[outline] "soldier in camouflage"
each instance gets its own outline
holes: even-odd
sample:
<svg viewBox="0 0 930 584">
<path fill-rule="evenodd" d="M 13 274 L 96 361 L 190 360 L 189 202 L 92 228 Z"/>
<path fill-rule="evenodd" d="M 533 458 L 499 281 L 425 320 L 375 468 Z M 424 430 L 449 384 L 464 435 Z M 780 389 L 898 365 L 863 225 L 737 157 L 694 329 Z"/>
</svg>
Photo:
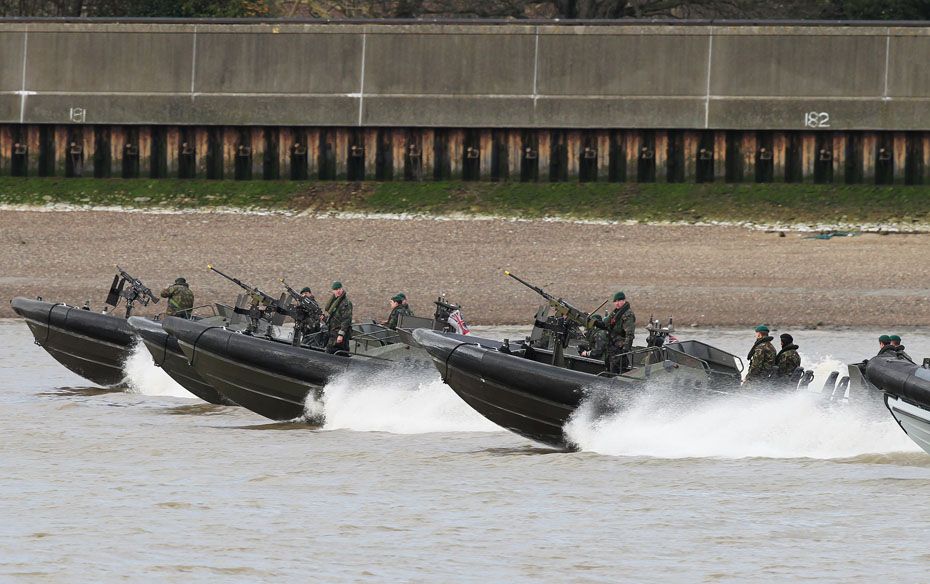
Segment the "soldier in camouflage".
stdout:
<svg viewBox="0 0 930 584">
<path fill-rule="evenodd" d="M 166 315 L 190 319 L 194 301 L 194 295 L 184 277 L 180 277 L 175 280 L 175 284 L 162 290 L 160 296 L 167 299 Z"/>
<path fill-rule="evenodd" d="M 891 337 L 887 335 L 881 335 L 879 338 L 879 343 L 880 349 L 878 355 L 893 355 L 897 354 L 897 349 L 893 346 Z"/>
<path fill-rule="evenodd" d="M 301 330 L 301 336 L 305 338 L 318 332 L 321 330 L 321 323 L 308 318 L 302 323 Z M 301 296 L 315 301 L 315 297 L 310 287 L 305 286 L 300 292 Z"/>
<path fill-rule="evenodd" d="M 801 365 L 801 361 L 798 351 L 798 346 L 794 343 L 793 338 L 790 334 L 784 333 L 780 335 L 781 349 L 776 356 L 775 361 L 775 381 L 781 385 L 790 386 L 791 374 Z"/>
<path fill-rule="evenodd" d="M 388 319 L 382 322 L 383 325 L 393 330 L 397 328 L 398 322 L 401 315 L 413 316 L 413 312 L 406 303 L 406 296 L 402 293 L 398 293 L 390 299 L 391 309 Z"/>
<path fill-rule="evenodd" d="M 744 387 L 748 387 L 757 385 L 771 377 L 775 365 L 776 351 L 774 347 L 771 343 L 773 339 L 769 334 L 769 328 L 764 325 L 760 325 L 755 328 L 756 336 L 756 341 L 748 355 L 748 359 L 750 363 L 748 373 L 743 383 Z"/>
<path fill-rule="evenodd" d="M 896 353 L 901 357 L 912 363 L 914 363 L 913 359 L 905 352 L 905 346 L 901 344 L 901 337 L 898 335 L 890 335 L 891 344 L 894 348 Z"/>
<path fill-rule="evenodd" d="M 623 291 L 615 293 L 613 297 L 614 309 L 605 321 L 598 324 L 596 320 L 594 325 L 607 331 L 608 343 L 606 353 L 606 364 L 610 372 L 617 373 L 628 371 L 631 367 L 628 356 L 624 355 L 632 350 L 635 328 L 635 316 Z"/>
<path fill-rule="evenodd" d="M 352 318 L 353 307 L 341 282 L 335 281 L 331 284 L 332 296 L 325 306 L 321 319 L 325 319 L 328 331 L 328 337 L 326 349 L 328 353 L 334 353 L 338 351 L 347 351 L 349 347 L 348 342 L 351 336 Z"/>
<path fill-rule="evenodd" d="M 585 339 L 589 348 L 580 352 L 581 356 L 599 360 L 604 360 L 609 342 L 609 336 L 606 330 L 599 328 L 596 324 L 585 331 Z M 603 318 L 598 314 L 592 315 L 593 321 L 603 323 Z"/>
</svg>

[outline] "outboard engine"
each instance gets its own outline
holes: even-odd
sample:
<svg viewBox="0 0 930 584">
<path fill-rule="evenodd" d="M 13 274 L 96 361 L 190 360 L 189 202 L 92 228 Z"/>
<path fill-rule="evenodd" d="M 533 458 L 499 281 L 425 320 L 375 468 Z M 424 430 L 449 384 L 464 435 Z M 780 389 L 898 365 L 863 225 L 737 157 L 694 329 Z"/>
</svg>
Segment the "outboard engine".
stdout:
<svg viewBox="0 0 930 584">
<path fill-rule="evenodd" d="M 901 357 L 884 355 L 870 359 L 865 366 L 865 376 L 868 381 L 883 391 L 916 403 L 924 407 L 930 407 L 930 359 L 924 359 L 923 364 L 919 366 Z"/>
</svg>

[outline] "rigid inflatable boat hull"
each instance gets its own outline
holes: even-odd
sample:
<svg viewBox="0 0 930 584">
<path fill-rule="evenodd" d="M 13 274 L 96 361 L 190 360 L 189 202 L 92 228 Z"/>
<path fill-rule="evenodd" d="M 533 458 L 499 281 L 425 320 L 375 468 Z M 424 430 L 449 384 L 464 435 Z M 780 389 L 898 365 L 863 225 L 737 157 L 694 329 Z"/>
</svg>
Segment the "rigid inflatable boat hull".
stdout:
<svg viewBox="0 0 930 584">
<path fill-rule="evenodd" d="M 269 419 L 281 421 L 305 418 L 305 404 L 307 399 L 318 399 L 327 383 L 351 369 L 361 375 L 378 374 L 389 370 L 393 364 L 355 356 L 336 355 L 231 331 L 219 326 L 212 326 L 175 318 L 165 318 L 164 329 L 177 338 L 181 349 L 196 372 L 223 396 L 240 405 Z"/>
<path fill-rule="evenodd" d="M 38 345 L 42 346 L 57 361 L 76 374 L 101 386 L 113 386 L 122 383 L 125 377 L 123 366 L 130 354 L 135 338 L 131 328 L 125 319 L 59 304 L 16 297 L 11 303 L 14 311 L 25 319 Z"/>
<path fill-rule="evenodd" d="M 155 365 L 159 367 L 175 381 L 198 398 L 210 403 L 220 405 L 235 405 L 204 380 L 188 362 L 186 355 L 182 352 L 177 339 L 165 331 L 160 322 L 140 317 L 131 317 L 128 321 L 133 330 L 141 337 L 144 344 L 153 357 Z"/>
</svg>

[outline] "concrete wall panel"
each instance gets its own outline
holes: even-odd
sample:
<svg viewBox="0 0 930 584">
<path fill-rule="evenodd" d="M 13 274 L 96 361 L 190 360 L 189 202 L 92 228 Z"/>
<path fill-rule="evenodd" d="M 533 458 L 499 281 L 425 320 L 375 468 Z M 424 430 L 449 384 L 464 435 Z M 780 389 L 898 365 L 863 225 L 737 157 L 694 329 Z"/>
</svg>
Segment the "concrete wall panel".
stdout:
<svg viewBox="0 0 930 584">
<path fill-rule="evenodd" d="M 890 101 L 886 100 L 808 100 L 794 99 L 782 100 L 759 98 L 738 100 L 715 99 L 710 101 L 709 114 L 709 127 L 745 129 L 876 129 L 899 130 L 930 130 L 930 99 Z M 807 113 L 817 114 L 815 121 L 808 124 L 805 117 Z"/>
<path fill-rule="evenodd" d="M 191 89 L 192 37 L 188 34 L 166 32 L 162 33 L 89 32 L 47 32 L 29 33 L 27 62 L 26 89 L 33 91 L 82 92 L 134 92 L 157 93 L 186 92 Z"/>
<path fill-rule="evenodd" d="M 362 126 L 447 126 L 502 127 L 535 126 L 532 100 L 528 98 L 498 97 L 493 98 L 461 97 L 423 97 L 411 96 L 397 97 L 365 96 L 363 109 Z"/>
<path fill-rule="evenodd" d="M 715 36 L 710 87 L 712 95 L 749 96 L 820 96 L 845 97 L 882 96 L 884 87 L 884 73 L 886 40 L 882 37 L 851 34 L 847 36 L 783 35 L 762 35 Z"/>
<path fill-rule="evenodd" d="M 11 91 L 19 91 L 22 87 L 22 63 L 24 44 L 24 33 L 18 32 L 0 32 L 0 53 L 3 59 L 3 65 L 0 69 L 0 92 Z"/>
<path fill-rule="evenodd" d="M 194 101 L 194 107 L 188 115 L 192 120 L 186 123 L 246 125 L 315 125 L 336 126 L 355 125 L 358 120 L 358 98 L 345 96 L 246 96 L 198 95 Z"/>
<path fill-rule="evenodd" d="M 575 35 L 554 34 L 540 36 L 537 90 L 539 94 L 558 96 L 645 96 L 649 95 L 676 96 L 704 95 L 706 91 L 706 73 L 708 50 L 708 37 L 694 36 L 657 35 L 653 36 L 623 34 L 615 36 L 589 34 Z"/>
<path fill-rule="evenodd" d="M 539 127 L 610 128 L 632 128 L 703 127 L 705 106 L 703 99 L 658 99 L 636 98 L 599 99 L 595 100 L 579 98 L 538 98 L 532 124 Z"/>
<path fill-rule="evenodd" d="M 888 95 L 892 97 L 902 97 L 909 98 L 930 96 L 930 40 L 930 36 L 906 36 L 904 37 L 891 37 L 890 44 L 888 82 Z"/>
<path fill-rule="evenodd" d="M 244 96 L 200 95 L 193 99 L 189 96 L 139 95 L 72 95 L 40 94 L 27 97 L 25 111 L 26 118 L 33 123 L 68 123 L 72 107 L 85 110 L 85 122 L 97 124 L 192 124 L 219 125 L 228 124 L 243 125 L 356 125 L 358 117 L 358 98 L 335 96 L 304 97 L 300 96 Z M 17 120 L 19 116 L 19 97 L 15 96 L 15 103 L 8 107 Z M 0 95 L 0 120 L 3 119 L 5 99 Z"/>
<path fill-rule="evenodd" d="M 335 34 L 218 34 L 198 33 L 195 93 L 281 93 L 285 94 L 352 93 L 360 91 L 362 35 Z"/>
<path fill-rule="evenodd" d="M 524 34 L 412 34 L 373 34 L 367 36 L 365 92 L 374 94 L 477 95 L 531 95 L 533 90 L 534 36 Z"/>
<path fill-rule="evenodd" d="M 0 122 L 5 123 L 15 123 L 19 121 L 20 117 L 21 98 L 17 95 L 7 94 L 0 94 Z"/>
</svg>

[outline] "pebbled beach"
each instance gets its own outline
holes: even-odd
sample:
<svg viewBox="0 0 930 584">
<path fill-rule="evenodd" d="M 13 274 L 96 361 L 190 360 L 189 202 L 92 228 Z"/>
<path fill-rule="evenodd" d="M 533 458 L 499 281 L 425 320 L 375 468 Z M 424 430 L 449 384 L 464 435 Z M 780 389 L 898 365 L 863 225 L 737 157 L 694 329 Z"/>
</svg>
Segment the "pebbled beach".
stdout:
<svg viewBox="0 0 930 584">
<path fill-rule="evenodd" d="M 541 299 L 502 273 L 505 268 L 586 310 L 592 310 L 617 289 L 626 291 L 642 327 L 651 314 L 665 321 L 671 315 L 679 326 L 748 326 L 762 322 L 781 327 L 846 326 L 920 326 L 930 324 L 930 234 L 861 235 L 820 240 L 808 233 L 768 232 L 743 227 L 589 223 L 564 221 L 487 219 L 411 219 L 269 215 L 238 213 L 163 213 L 107 211 L 2 210 L 0 218 L 0 317 L 14 317 L 8 301 L 15 296 L 37 297 L 79 305 L 89 299 L 95 310 L 101 308 L 117 262 L 157 292 L 179 275 L 189 279 L 198 304 L 235 299 L 238 288 L 206 270 L 207 262 L 272 294 L 281 290 L 278 279 L 284 275 L 294 287 L 309 285 L 323 299 L 332 280 L 341 279 L 354 303 L 356 320 L 386 317 L 389 297 L 400 290 L 406 292 L 416 313 L 432 312 L 431 300 L 441 293 L 462 306 L 467 320 L 475 324 L 529 324 Z M 137 312 L 154 315 L 165 307 L 162 302 Z"/>
</svg>

